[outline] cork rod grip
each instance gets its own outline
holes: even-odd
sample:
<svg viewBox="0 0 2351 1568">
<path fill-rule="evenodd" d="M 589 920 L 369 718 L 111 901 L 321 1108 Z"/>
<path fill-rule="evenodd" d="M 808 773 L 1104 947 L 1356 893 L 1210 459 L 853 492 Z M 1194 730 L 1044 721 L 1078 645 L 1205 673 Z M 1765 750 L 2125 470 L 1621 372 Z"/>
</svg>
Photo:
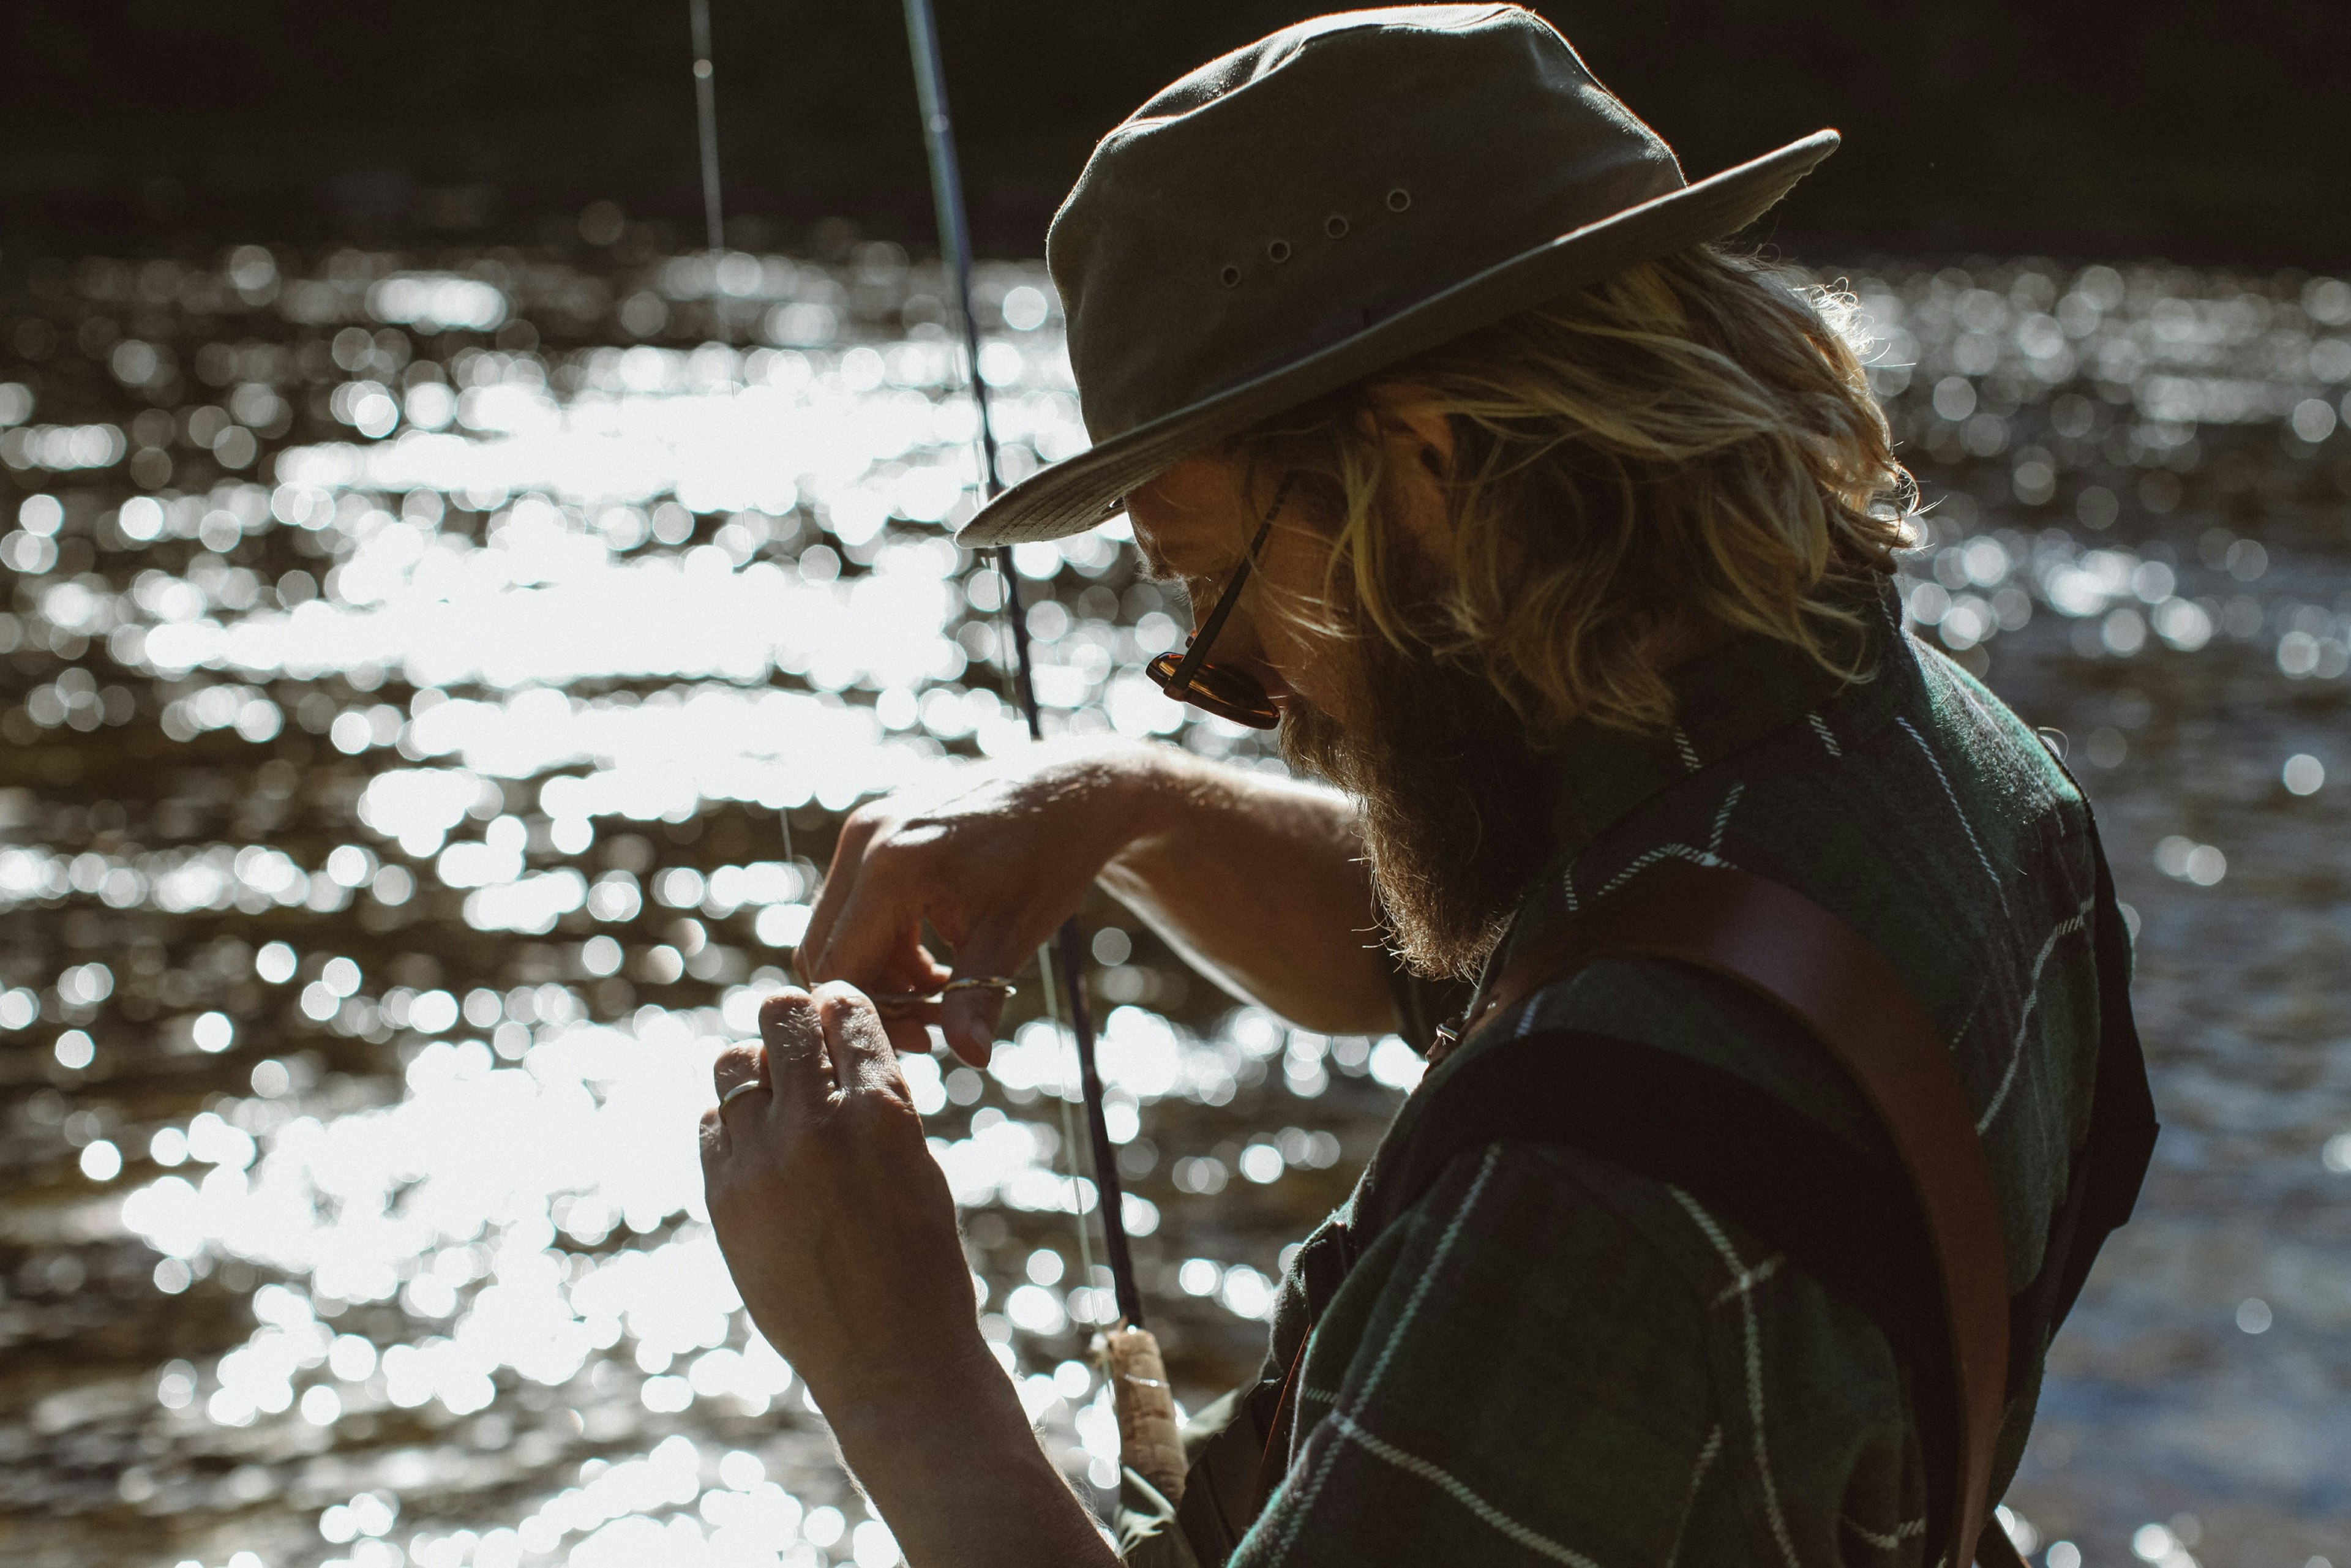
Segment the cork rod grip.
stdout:
<svg viewBox="0 0 2351 1568">
<path fill-rule="evenodd" d="M 1105 1332 L 1100 1342 L 1101 1355 L 1110 1385 L 1120 1432 L 1123 1463 L 1148 1481 L 1174 1506 L 1182 1500 L 1186 1467 L 1172 1391 L 1155 1338 L 1146 1330 L 1122 1327 Z"/>
</svg>

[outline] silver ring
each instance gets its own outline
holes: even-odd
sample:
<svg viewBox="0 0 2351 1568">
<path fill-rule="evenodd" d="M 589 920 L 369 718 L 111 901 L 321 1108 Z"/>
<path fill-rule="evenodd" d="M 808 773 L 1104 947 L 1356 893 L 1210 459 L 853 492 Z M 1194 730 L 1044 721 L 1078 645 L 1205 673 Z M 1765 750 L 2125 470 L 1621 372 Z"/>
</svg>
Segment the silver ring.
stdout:
<svg viewBox="0 0 2351 1568">
<path fill-rule="evenodd" d="M 718 1103 L 718 1108 L 722 1111 L 736 1099 L 750 1092 L 766 1090 L 768 1086 L 763 1081 L 751 1080 L 732 1087 L 722 1095 Z"/>
</svg>

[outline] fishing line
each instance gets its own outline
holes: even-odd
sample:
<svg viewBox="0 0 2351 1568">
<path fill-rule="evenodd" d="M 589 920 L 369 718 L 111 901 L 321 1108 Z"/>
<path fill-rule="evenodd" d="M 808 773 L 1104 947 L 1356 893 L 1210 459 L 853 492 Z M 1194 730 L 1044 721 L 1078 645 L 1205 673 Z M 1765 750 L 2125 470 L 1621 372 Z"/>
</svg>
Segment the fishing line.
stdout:
<svg viewBox="0 0 2351 1568">
<path fill-rule="evenodd" d="M 977 321 L 973 308 L 968 231 L 938 54 L 935 24 L 928 0 L 904 0 L 942 243 L 955 283 L 967 382 L 976 406 L 983 490 L 990 499 L 1001 492 L 998 455 L 985 381 L 979 373 Z M 1082 936 L 1073 916 L 1038 952 L 1049 1020 L 1059 1036 L 1063 996 L 1080 1070 L 1080 1096 L 1086 1112 L 1097 1205 L 1102 1213 L 1119 1314 L 1128 1325 L 1140 1328 L 1144 1316 L 1124 1221 L 1123 1188 L 1106 1124 L 1091 1018 L 1083 992 Z M 716 140 L 715 75 L 708 0 L 689 0 L 706 243 L 715 262 L 725 247 L 719 155 Z M 1009 549 L 988 552 L 1000 588 L 999 607 L 1012 649 L 1011 683 L 1031 740 L 1043 738 L 1041 716 L 1034 688 L 1033 655 Z M 1082 1279 L 1092 1288 L 1092 1249 L 1081 1202 L 1073 1201 Z M 1068 1100 L 1061 1096 L 1062 1130 L 1074 1179 L 1079 1153 Z M 798 864 L 789 805 L 778 812 L 786 863 Z M 713 297 L 721 331 L 726 331 L 724 300 L 714 285 Z"/>
<path fill-rule="evenodd" d="M 1065 1094 L 1057 1096 L 1063 1143 L 1069 1159 L 1074 1227 L 1080 1254 L 1081 1278 L 1091 1291 L 1094 1287 L 1091 1233 L 1077 1187 L 1080 1154 L 1070 1099 Z M 1059 1040 L 1062 1025 L 1049 945 L 1039 949 L 1040 977 L 1048 1018 Z"/>
<path fill-rule="evenodd" d="M 689 17 L 697 109 L 697 122 L 706 244 L 713 261 L 712 298 L 714 315 L 721 337 L 732 342 L 725 292 L 716 286 L 716 263 L 725 247 L 719 152 L 717 148 L 715 96 L 715 65 L 708 0 L 689 0 Z M 789 803 L 778 809 L 785 862 L 799 872 Z M 813 897 L 815 879 L 812 874 L 803 880 L 802 894 Z"/>
</svg>

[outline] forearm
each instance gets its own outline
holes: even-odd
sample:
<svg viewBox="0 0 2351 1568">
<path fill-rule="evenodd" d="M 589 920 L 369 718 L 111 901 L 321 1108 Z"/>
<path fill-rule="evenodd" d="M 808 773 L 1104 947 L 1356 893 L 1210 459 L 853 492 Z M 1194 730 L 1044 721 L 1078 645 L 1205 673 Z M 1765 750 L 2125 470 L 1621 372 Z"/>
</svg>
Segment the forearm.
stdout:
<svg viewBox="0 0 2351 1568">
<path fill-rule="evenodd" d="M 1237 994 L 1260 1002 L 1305 1027 L 1333 1032 L 1377 1032 L 1395 1027 L 1373 896 L 1350 803 L 1334 793 L 1206 761 L 1171 746 L 1098 739 L 1060 741 L 942 779 L 939 789 L 869 802 L 846 820 L 798 958 L 803 977 L 886 991 L 938 987 L 947 977 L 925 943 L 927 930 L 948 946 L 956 973 L 977 977 L 1016 971 L 1098 883 L 1125 902 L 1194 963 Z M 1000 998 L 990 991 L 951 992 L 932 1019 L 965 1060 L 984 1063 L 995 1039 Z M 900 1020 L 903 1048 L 918 1050 L 920 1025 Z"/>
<path fill-rule="evenodd" d="M 1207 761 L 1172 747 L 1150 746 L 1122 755 L 1119 765 L 1134 800 L 1132 833 L 1099 881 L 1205 973 L 1300 1024 L 1333 1032 L 1382 1032 L 1395 1026 L 1380 950 L 1378 919 L 1352 803 L 1332 791 Z"/>
<path fill-rule="evenodd" d="M 912 1568 L 1115 1568 L 1117 1559 L 1069 1486 L 1046 1458 L 1002 1369 L 983 1352 L 897 1398 L 867 1398 L 832 1423 L 844 1458 L 887 1523 Z"/>
</svg>

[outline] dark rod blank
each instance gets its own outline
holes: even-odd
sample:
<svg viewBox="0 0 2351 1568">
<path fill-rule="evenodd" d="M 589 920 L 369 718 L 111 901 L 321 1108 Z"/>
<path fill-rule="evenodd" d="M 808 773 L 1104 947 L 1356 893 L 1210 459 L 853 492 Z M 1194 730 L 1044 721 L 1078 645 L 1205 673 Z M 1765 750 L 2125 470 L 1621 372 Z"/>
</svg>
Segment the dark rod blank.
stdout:
<svg viewBox="0 0 2351 1568">
<path fill-rule="evenodd" d="M 972 392 L 978 415 L 986 494 L 992 498 L 1002 490 L 986 385 L 978 372 L 978 332 L 972 300 L 969 233 L 930 0 L 904 0 L 928 152 L 940 244 L 954 279 Z M 1106 1123 L 1093 1033 L 1083 987 L 1085 947 L 1074 916 L 1058 933 L 1056 945 L 1080 1065 L 1081 1095 L 1089 1131 L 1093 1171 L 1118 1310 L 1128 1327 L 1144 1327 L 1144 1315 L 1123 1214 L 1122 1184 Z M 1032 738 L 1043 737 L 1034 689 L 1031 650 L 1008 548 L 995 551 L 1015 646 L 1015 677 L 1018 700 Z"/>
<path fill-rule="evenodd" d="M 715 60 L 712 49 L 708 0 L 689 0 L 694 54 L 693 68 L 696 88 L 698 130 L 707 246 L 715 254 L 725 247 L 715 100 Z"/>
</svg>

